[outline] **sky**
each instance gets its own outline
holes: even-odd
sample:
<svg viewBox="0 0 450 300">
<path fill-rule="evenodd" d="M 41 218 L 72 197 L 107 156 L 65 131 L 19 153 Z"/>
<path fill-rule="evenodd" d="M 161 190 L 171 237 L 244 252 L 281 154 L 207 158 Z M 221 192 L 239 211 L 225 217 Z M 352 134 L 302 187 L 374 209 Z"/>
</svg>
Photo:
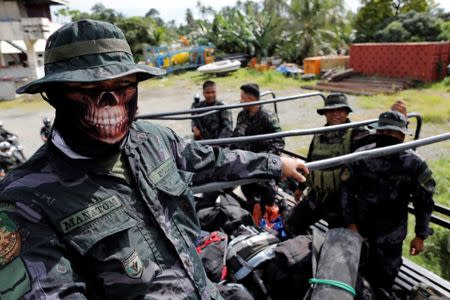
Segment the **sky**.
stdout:
<svg viewBox="0 0 450 300">
<path fill-rule="evenodd" d="M 68 0 L 70 4 L 69 7 L 72 9 L 76 9 L 81 11 L 90 12 L 90 8 L 95 4 L 100 2 L 108 8 L 111 8 L 128 16 L 143 16 L 150 8 L 154 8 L 158 10 L 161 16 L 164 21 L 169 21 L 173 19 L 178 23 L 183 23 L 186 9 L 189 8 L 193 11 L 195 16 L 198 17 L 196 8 L 198 0 L 127 0 Z M 238 0 L 202 0 L 202 4 L 210 6 L 217 10 L 225 6 L 230 6 L 235 4 Z M 360 2 L 359 0 L 345 0 L 347 7 L 353 11 L 356 11 Z M 450 0 L 435 0 L 446 12 L 450 11 Z"/>
</svg>

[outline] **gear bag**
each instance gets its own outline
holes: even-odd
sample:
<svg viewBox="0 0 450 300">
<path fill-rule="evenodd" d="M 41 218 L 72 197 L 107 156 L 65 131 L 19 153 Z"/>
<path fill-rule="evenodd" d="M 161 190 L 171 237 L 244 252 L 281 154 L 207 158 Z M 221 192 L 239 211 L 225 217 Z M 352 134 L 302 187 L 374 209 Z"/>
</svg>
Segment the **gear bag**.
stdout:
<svg viewBox="0 0 450 300">
<path fill-rule="evenodd" d="M 355 290 L 362 244 L 363 239 L 360 235 L 350 230 L 343 228 L 329 229 L 324 238 L 320 234 L 314 227 L 313 234 L 313 255 L 312 260 L 313 276 L 310 280 L 311 286 L 307 294 L 304 299 L 337 300 L 352 300 L 356 294 Z"/>
<path fill-rule="evenodd" d="M 219 231 L 215 231 L 210 233 L 202 231 L 201 237 L 197 240 L 196 244 L 196 248 L 197 252 L 201 258 L 204 267 L 208 278 L 213 282 L 217 283 L 226 279 L 227 273 L 226 260 L 228 237 L 225 233 Z"/>
<path fill-rule="evenodd" d="M 278 244 L 275 250 L 275 258 L 269 262 L 263 279 L 267 284 L 270 294 L 274 300 L 297 299 L 301 299 L 306 293 L 310 285 L 308 281 L 312 276 L 311 259 L 312 261 L 312 236 L 306 235 L 300 235 L 294 238 L 286 240 Z"/>
<path fill-rule="evenodd" d="M 230 242 L 228 246 L 227 263 L 229 274 L 233 279 L 238 281 L 243 279 L 262 263 L 275 257 L 275 247 L 281 241 L 274 235 L 267 232 L 260 232 L 262 233 L 251 234 L 238 236 Z"/>
<path fill-rule="evenodd" d="M 241 225 L 247 225 L 254 226 L 253 218 L 251 214 L 247 211 L 238 206 L 230 205 L 222 205 L 219 201 L 214 207 L 210 207 L 199 210 L 197 214 L 200 222 L 201 228 L 206 231 L 212 232 L 213 231 L 222 229 L 225 233 L 230 234 L 235 230 Z"/>
</svg>

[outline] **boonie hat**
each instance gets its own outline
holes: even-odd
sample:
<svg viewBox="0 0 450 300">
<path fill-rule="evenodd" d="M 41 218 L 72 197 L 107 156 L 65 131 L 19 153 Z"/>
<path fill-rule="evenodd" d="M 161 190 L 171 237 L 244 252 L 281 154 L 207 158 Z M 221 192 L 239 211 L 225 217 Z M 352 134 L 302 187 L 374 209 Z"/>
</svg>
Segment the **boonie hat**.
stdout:
<svg viewBox="0 0 450 300">
<path fill-rule="evenodd" d="M 392 130 L 401 132 L 404 134 L 408 134 L 410 133 L 407 128 L 407 124 L 408 122 L 406 117 L 401 113 L 397 111 L 388 111 L 379 115 L 379 117 L 377 125 L 375 126 L 376 130 Z"/>
<path fill-rule="evenodd" d="M 136 74 L 139 82 L 155 76 L 165 75 L 165 70 L 135 63 L 128 43 L 122 31 L 115 25 L 105 22 L 85 19 L 70 23 L 65 25 L 51 35 L 47 41 L 44 56 L 44 64 L 45 76 L 29 83 L 17 89 L 17 93 L 27 93 L 31 94 L 43 92 L 48 84 L 70 82 L 92 82 L 108 80 L 118 78 L 132 74 Z"/>
<path fill-rule="evenodd" d="M 322 108 L 317 109 L 317 113 L 320 115 L 324 115 L 325 111 L 340 108 L 346 108 L 348 112 L 352 112 L 353 111 L 349 105 L 348 106 L 348 101 L 346 95 L 341 93 L 333 93 L 329 95 L 328 95 L 324 102 L 324 107 Z"/>
</svg>

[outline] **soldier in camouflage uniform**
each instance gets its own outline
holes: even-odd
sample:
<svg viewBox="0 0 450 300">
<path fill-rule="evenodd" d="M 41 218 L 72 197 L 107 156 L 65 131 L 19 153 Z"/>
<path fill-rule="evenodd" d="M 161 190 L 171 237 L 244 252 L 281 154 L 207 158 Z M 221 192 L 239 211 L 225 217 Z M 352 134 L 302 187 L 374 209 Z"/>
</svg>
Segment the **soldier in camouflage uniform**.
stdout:
<svg viewBox="0 0 450 300">
<path fill-rule="evenodd" d="M 300 185 L 295 193 L 296 201 L 300 201 L 300 196 L 307 187 L 304 198 L 294 209 L 287 221 L 287 227 L 292 234 L 305 234 L 311 225 L 323 218 L 327 221 L 330 228 L 342 227 L 342 215 L 339 203 L 339 189 L 341 166 L 328 169 L 312 171 L 306 184 Z M 352 152 L 362 146 L 372 142 L 373 136 L 366 127 L 353 128 L 330 132 L 322 133 L 314 135 L 310 145 L 307 157 L 307 161 L 313 161 L 325 159 L 347 154 Z M 325 115 L 327 123 L 324 126 L 338 125 L 350 122 L 348 115 L 352 110 L 348 103 L 347 98 L 344 94 L 336 93 L 332 93 L 326 98 L 324 107 L 316 110 L 319 115 Z"/>
<path fill-rule="evenodd" d="M 231 137 L 233 133 L 233 124 L 231 111 L 227 110 L 221 110 L 221 111 L 201 117 L 202 118 L 193 119 L 192 124 L 192 130 L 195 140 L 224 138 Z M 217 90 L 215 82 L 211 81 L 206 81 L 203 85 L 203 95 L 206 99 L 198 103 L 193 103 L 192 108 L 200 108 L 218 105 L 225 105 L 222 101 L 216 99 Z"/>
<path fill-rule="evenodd" d="M 276 114 L 267 110 L 257 105 L 244 107 L 242 111 L 238 114 L 236 127 L 233 134 L 235 137 L 274 133 L 282 131 Z M 241 186 L 242 191 L 246 197 L 247 201 L 243 207 L 253 213 L 253 205 L 259 197 L 261 210 L 263 210 L 266 204 L 272 205 L 275 201 L 276 189 L 275 181 L 271 181 L 263 184 L 252 184 Z M 285 144 L 282 138 L 267 140 L 249 143 L 240 143 L 236 145 L 232 145 L 232 147 L 259 153 L 261 152 L 279 155 L 283 149 Z M 260 95 L 259 86 L 256 84 L 246 84 L 240 87 L 241 91 L 241 103 L 259 101 Z"/>
<path fill-rule="evenodd" d="M 226 180 L 258 176 L 274 179 L 282 175 L 304 180 L 298 169 L 307 170 L 302 162 L 271 155 L 203 147 L 195 142 L 187 143 L 169 129 L 143 121 L 133 122 L 137 107 L 137 85 L 139 81 L 164 74 L 163 70 L 135 64 L 128 44 L 119 28 L 109 23 L 89 20 L 83 20 L 63 26 L 47 40 L 45 55 L 45 76 L 18 89 L 17 93 L 46 93 L 45 99 L 57 110 L 51 137 L 26 163 L 9 174 L 0 184 L 0 299 L 60 299 L 220 299 L 217 289 L 207 278 L 194 244 L 200 232 L 190 185 L 212 180 Z"/>
<path fill-rule="evenodd" d="M 412 202 L 415 209 L 416 224 L 415 229 L 416 237 L 411 241 L 410 250 L 410 255 L 416 255 L 424 250 L 424 241 L 431 232 L 429 225 L 434 203 L 432 198 L 435 190 L 435 182 L 432 178 L 432 174 L 426 163 L 413 150 L 406 150 L 388 156 L 359 160 L 344 168 L 341 174 L 342 185 L 340 198 L 343 209 L 344 221 L 348 228 L 358 232 L 368 240 L 369 252 L 363 274 L 369 281 L 380 299 L 390 298 L 389 293 L 402 263 L 402 244 L 407 234 L 408 203 Z M 381 113 L 379 117 L 376 140 L 376 147 L 382 147 L 402 143 L 407 132 L 407 119 L 402 113 L 395 111 Z"/>
</svg>

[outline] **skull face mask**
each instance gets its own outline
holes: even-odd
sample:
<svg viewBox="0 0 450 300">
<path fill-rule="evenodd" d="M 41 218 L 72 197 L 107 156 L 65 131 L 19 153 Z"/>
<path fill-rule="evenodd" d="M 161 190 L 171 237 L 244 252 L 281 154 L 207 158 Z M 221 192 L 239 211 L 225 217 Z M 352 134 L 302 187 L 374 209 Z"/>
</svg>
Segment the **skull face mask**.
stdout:
<svg viewBox="0 0 450 300">
<path fill-rule="evenodd" d="M 50 102 L 56 109 L 56 114 L 54 127 L 61 133 L 66 143 L 75 151 L 80 154 L 90 157 L 96 157 L 107 154 L 117 153 L 120 149 L 122 143 L 128 132 L 135 115 L 137 107 L 137 83 L 126 81 L 114 81 L 110 84 L 102 84 L 96 85 L 92 84 L 85 86 L 65 86 L 57 91 L 47 92 Z"/>
<path fill-rule="evenodd" d="M 108 144 L 113 144 L 122 140 L 128 131 L 130 123 L 130 109 L 134 113 L 133 109 L 136 105 L 132 102 L 136 99 L 137 89 L 135 84 L 124 87 L 108 91 L 94 90 L 89 90 L 85 92 L 81 91 L 74 91 L 66 94 L 67 99 L 72 101 L 73 111 L 77 111 L 79 123 L 79 129 L 92 138 Z"/>
</svg>

